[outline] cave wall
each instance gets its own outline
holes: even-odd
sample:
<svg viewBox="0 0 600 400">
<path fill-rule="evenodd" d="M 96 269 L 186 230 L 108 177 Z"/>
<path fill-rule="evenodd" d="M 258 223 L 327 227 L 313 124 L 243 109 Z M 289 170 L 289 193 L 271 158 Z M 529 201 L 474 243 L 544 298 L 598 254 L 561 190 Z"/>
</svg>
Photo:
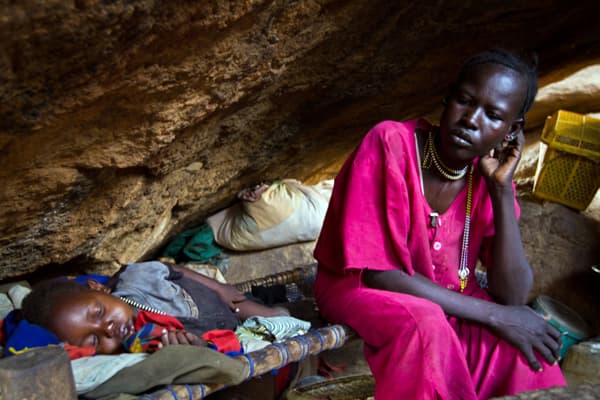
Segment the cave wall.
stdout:
<svg viewBox="0 0 600 400">
<path fill-rule="evenodd" d="M 541 1 L 475 1 L 299 0 L 191 1 L 187 2 L 75 0 L 71 2 L 22 0 L 18 2 L 4 1 L 0 11 L 0 213 L 0 280 L 47 268 L 84 265 L 87 271 L 108 272 L 120 264 L 153 256 L 165 241 L 229 203 L 237 190 L 259 180 L 286 176 L 308 181 L 333 176 L 341 162 L 373 123 L 383 119 L 403 119 L 425 114 L 435 117 L 447 85 L 466 55 L 493 45 L 534 49 L 539 53 L 541 84 L 552 82 L 600 59 L 600 32 L 596 2 Z M 532 129 L 543 124 L 544 113 L 529 119 Z"/>
</svg>

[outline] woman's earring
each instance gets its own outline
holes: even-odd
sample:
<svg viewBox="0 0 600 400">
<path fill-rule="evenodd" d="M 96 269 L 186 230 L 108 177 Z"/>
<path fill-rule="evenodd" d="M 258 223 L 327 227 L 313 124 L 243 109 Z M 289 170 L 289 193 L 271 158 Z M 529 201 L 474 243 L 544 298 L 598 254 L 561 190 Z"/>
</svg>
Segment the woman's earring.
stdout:
<svg viewBox="0 0 600 400">
<path fill-rule="evenodd" d="M 445 97 L 443 98 L 442 99 L 441 104 L 444 106 L 448 105 L 447 104 L 447 98 Z"/>
<path fill-rule="evenodd" d="M 508 134 L 506 135 L 505 136 L 505 141 L 509 142 L 513 140 L 514 138 L 512 134 Z"/>
</svg>

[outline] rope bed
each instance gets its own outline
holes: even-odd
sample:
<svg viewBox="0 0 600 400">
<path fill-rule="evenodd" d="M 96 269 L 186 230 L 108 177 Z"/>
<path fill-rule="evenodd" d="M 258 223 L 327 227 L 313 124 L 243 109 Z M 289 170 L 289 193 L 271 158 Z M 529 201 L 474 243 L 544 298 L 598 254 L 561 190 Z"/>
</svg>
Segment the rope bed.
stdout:
<svg viewBox="0 0 600 400">
<path fill-rule="evenodd" d="M 246 381 L 271 371 L 276 370 L 292 362 L 299 361 L 311 355 L 315 355 L 324 351 L 338 348 L 344 345 L 349 338 L 353 336 L 353 332 L 348 327 L 341 325 L 333 325 L 309 331 L 305 334 L 288 339 L 280 343 L 274 343 L 261 350 L 233 357 L 249 365 L 249 372 Z M 210 385 L 198 384 L 196 385 L 172 385 L 141 397 L 142 399 L 163 400 L 198 400 L 203 399 L 208 395 L 224 388 L 224 385 Z"/>
<path fill-rule="evenodd" d="M 305 334 L 293 337 L 281 342 L 272 344 L 260 350 L 232 357 L 248 365 L 249 372 L 246 381 L 264 374 L 281 368 L 293 362 L 300 361 L 312 355 L 341 347 L 354 336 L 354 332 L 349 328 L 343 325 L 331 325 L 316 329 L 312 329 Z M 316 265 L 311 265 L 243 282 L 234 285 L 242 292 L 251 292 L 253 286 L 265 286 L 295 284 L 306 291 L 312 292 L 312 286 L 316 272 Z M 164 400 L 199 400 L 226 387 L 221 384 L 190 384 L 186 385 L 171 385 L 142 396 L 141 399 Z"/>
</svg>

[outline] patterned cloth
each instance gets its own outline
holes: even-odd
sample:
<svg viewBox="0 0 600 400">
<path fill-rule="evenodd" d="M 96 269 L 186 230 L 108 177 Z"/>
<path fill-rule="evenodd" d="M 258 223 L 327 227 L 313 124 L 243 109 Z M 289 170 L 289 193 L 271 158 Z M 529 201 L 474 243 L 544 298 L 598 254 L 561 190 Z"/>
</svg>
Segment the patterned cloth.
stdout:
<svg viewBox="0 0 600 400">
<path fill-rule="evenodd" d="M 183 330 L 183 324 L 174 317 L 167 315 L 161 315 L 144 311 L 139 311 L 135 321 L 135 325 L 136 332 L 124 340 L 123 346 L 129 353 L 146 353 L 153 352 L 159 349 L 160 339 L 167 328 L 172 329 Z"/>
<path fill-rule="evenodd" d="M 256 351 L 265 347 L 273 342 L 284 340 L 291 337 L 304 334 L 309 330 L 311 326 L 310 322 L 302 320 L 289 316 L 265 317 L 254 316 L 249 318 L 240 326 L 236 329 L 235 333 L 240 340 L 246 352 Z"/>
</svg>

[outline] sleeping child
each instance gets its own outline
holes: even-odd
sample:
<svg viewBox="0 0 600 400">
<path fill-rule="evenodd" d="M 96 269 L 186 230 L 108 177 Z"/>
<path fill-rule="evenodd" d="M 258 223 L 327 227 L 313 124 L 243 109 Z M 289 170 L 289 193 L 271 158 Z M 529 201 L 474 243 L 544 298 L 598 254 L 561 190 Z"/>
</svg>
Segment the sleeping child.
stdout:
<svg viewBox="0 0 600 400">
<path fill-rule="evenodd" d="M 207 345 L 201 336 L 211 330 L 233 330 L 242 320 L 255 315 L 267 317 L 289 315 L 286 309 L 277 307 L 270 308 L 249 299 L 232 285 L 224 284 L 195 272 L 176 265 L 169 265 L 159 262 L 146 262 L 126 265 L 105 284 L 89 278 L 85 284 L 63 279 L 55 279 L 37 284 L 24 300 L 22 307 L 22 317 L 29 323 L 41 326 L 56 336 L 60 341 L 79 348 L 93 349 L 95 354 L 114 354 L 126 351 L 135 352 L 155 350 L 163 346 L 175 344 Z"/>
</svg>

